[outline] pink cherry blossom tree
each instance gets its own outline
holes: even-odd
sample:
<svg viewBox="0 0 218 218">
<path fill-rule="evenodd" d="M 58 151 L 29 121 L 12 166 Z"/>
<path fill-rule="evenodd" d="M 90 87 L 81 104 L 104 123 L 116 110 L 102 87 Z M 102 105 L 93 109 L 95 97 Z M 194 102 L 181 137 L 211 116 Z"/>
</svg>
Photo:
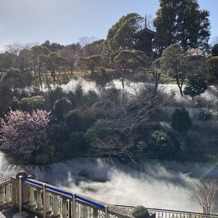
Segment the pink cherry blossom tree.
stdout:
<svg viewBox="0 0 218 218">
<path fill-rule="evenodd" d="M 11 109 L 8 114 L 4 118 L 0 118 L 0 149 L 5 150 L 9 152 L 14 153 L 26 155 L 30 155 L 33 151 L 38 150 L 48 143 L 46 131 L 47 126 L 49 122 L 49 114 L 51 113 L 44 110 L 37 110 L 30 113 L 18 110 L 13 111 Z"/>
</svg>

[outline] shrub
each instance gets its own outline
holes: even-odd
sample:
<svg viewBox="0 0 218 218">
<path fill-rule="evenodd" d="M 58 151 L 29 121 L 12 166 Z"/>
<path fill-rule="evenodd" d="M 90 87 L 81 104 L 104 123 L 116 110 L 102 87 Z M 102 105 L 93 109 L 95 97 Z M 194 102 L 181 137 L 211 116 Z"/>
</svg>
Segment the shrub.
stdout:
<svg viewBox="0 0 218 218">
<path fill-rule="evenodd" d="M 212 114 L 210 110 L 208 109 L 201 109 L 199 115 L 199 119 L 205 121 L 211 120 L 212 118 Z"/>
<path fill-rule="evenodd" d="M 66 117 L 66 123 L 71 131 L 75 132 L 79 132 L 81 131 L 85 132 L 89 127 L 93 125 L 94 121 L 94 119 L 85 111 L 78 109 L 76 109 L 69 112 Z"/>
<path fill-rule="evenodd" d="M 164 132 L 160 130 L 155 130 L 152 134 L 152 145 L 154 148 L 156 155 L 160 158 L 166 158 L 171 156 L 174 150 L 174 145 L 169 136 Z"/>
<path fill-rule="evenodd" d="M 142 152 L 146 150 L 147 146 L 145 142 L 146 141 L 142 141 L 142 140 L 138 142 L 136 146 L 139 151 Z"/>
<path fill-rule="evenodd" d="M 49 159 L 50 159 L 48 155 L 46 154 L 40 154 L 38 155 L 37 155 L 35 159 L 35 163 L 38 164 L 44 165 L 49 163 Z"/>
<path fill-rule="evenodd" d="M 215 44 L 212 49 L 212 56 L 218 56 L 218 44 Z"/>
<path fill-rule="evenodd" d="M 72 103 L 66 98 L 62 98 L 58 100 L 57 100 L 54 105 L 53 109 L 53 113 L 58 120 L 63 120 L 66 115 L 72 108 Z"/>
<path fill-rule="evenodd" d="M 177 109 L 172 113 L 171 118 L 171 125 L 174 130 L 184 132 L 189 130 L 192 126 L 192 122 L 189 115 L 188 111 L 185 110 L 185 108 L 179 108 Z"/>
<path fill-rule="evenodd" d="M 49 139 L 50 137 L 51 142 L 56 143 L 62 143 L 67 141 L 69 137 L 69 130 L 66 124 L 62 123 L 57 123 L 59 124 L 55 124 L 51 125 L 51 126 L 48 131 Z"/>
<path fill-rule="evenodd" d="M 110 123 L 106 120 L 97 120 L 94 125 L 89 128 L 86 133 L 86 137 L 88 142 L 91 143 L 96 142 L 94 141 L 98 138 L 105 142 L 108 141 L 112 140 L 115 135 L 114 133 L 114 129 L 110 127 Z"/>
<path fill-rule="evenodd" d="M 196 74 L 193 74 L 188 77 L 188 82 L 186 86 L 185 85 L 184 94 L 186 95 L 190 95 L 188 96 L 194 97 L 199 95 L 205 92 L 208 87 L 206 80 L 206 78 L 204 76 Z"/>
<path fill-rule="evenodd" d="M 45 154 L 49 156 L 49 158 L 53 158 L 54 156 L 55 148 L 53 146 L 49 145 L 48 145 L 44 147 L 43 148 L 43 154 Z"/>
<path fill-rule="evenodd" d="M 75 132 L 70 135 L 70 138 L 66 146 L 66 148 L 65 152 L 67 152 L 66 156 L 73 157 L 85 156 L 87 152 L 87 144 L 86 139 L 84 133 L 80 132 Z"/>
<path fill-rule="evenodd" d="M 212 78 L 211 77 L 211 82 L 214 83 L 214 81 L 218 79 L 218 56 L 216 56 L 209 58 L 207 61 L 207 70 L 209 74 Z"/>
<path fill-rule="evenodd" d="M 32 110 L 39 109 L 45 109 L 45 100 L 44 96 L 31 96 L 33 97 L 28 97 L 22 98 L 19 102 L 19 106 L 21 110 L 31 112 Z"/>
<path fill-rule="evenodd" d="M 138 218 L 144 218 L 149 217 L 149 214 L 147 209 L 143 206 L 136 206 L 133 210 L 132 215 L 133 217 Z"/>
</svg>

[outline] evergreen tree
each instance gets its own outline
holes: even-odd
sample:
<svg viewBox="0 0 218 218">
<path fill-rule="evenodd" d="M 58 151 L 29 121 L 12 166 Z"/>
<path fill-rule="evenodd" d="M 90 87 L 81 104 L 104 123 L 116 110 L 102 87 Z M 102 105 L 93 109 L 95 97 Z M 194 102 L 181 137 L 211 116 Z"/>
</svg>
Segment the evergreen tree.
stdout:
<svg viewBox="0 0 218 218">
<path fill-rule="evenodd" d="M 133 46 L 133 34 L 140 30 L 141 30 L 142 26 L 141 23 L 143 19 L 139 14 L 135 13 L 131 13 L 124 16 L 123 16 L 120 18 L 118 22 L 117 22 L 109 29 L 106 41 L 106 45 L 108 50 L 111 51 L 113 51 L 125 49 L 131 49 Z"/>
<path fill-rule="evenodd" d="M 157 16 L 154 21 L 154 25 L 156 28 L 157 33 L 155 39 L 155 43 L 154 45 L 158 52 L 162 53 L 161 52 L 167 47 L 171 44 L 176 43 L 180 44 L 186 52 L 189 48 L 199 48 L 205 51 L 208 49 L 208 42 L 210 35 L 210 23 L 208 18 L 209 16 L 209 12 L 205 10 L 200 10 L 198 4 L 196 0 L 160 0 L 160 7 L 157 12 Z"/>
<path fill-rule="evenodd" d="M 156 28 L 156 35 L 154 41 L 154 47 L 158 50 L 156 51 L 162 53 L 163 50 L 170 45 L 175 43 L 174 33 L 176 32 L 176 18 L 177 12 L 176 8 L 177 8 L 176 0 L 175 1 L 171 0 L 160 0 L 160 8 L 156 13 L 157 17 L 154 19 L 153 23 Z"/>
</svg>

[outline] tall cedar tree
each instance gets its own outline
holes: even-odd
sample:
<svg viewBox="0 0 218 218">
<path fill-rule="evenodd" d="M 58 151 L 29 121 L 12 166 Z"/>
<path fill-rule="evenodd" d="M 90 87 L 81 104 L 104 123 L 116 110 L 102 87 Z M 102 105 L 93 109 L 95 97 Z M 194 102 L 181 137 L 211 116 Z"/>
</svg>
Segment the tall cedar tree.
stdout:
<svg viewBox="0 0 218 218">
<path fill-rule="evenodd" d="M 156 34 L 154 42 L 154 47 L 156 48 L 157 52 L 161 53 L 165 48 L 174 43 L 177 43 L 181 45 L 185 51 L 191 48 L 200 48 L 203 52 L 207 51 L 208 47 L 208 41 L 210 36 L 210 32 L 209 12 L 205 10 L 200 10 L 198 4 L 196 0 L 160 0 L 160 7 L 157 12 L 157 16 L 154 20 L 154 25 L 156 28 Z"/>
</svg>

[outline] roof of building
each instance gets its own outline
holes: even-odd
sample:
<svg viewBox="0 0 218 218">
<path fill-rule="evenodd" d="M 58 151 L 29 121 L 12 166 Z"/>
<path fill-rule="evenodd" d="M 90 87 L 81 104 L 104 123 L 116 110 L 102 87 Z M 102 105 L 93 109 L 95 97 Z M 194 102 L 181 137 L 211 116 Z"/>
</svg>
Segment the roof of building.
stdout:
<svg viewBox="0 0 218 218">
<path fill-rule="evenodd" d="M 156 33 L 156 32 L 151 30 L 146 27 L 145 28 L 138 32 L 134 34 L 134 38 L 135 37 L 144 33 L 149 33 L 147 34 L 155 35 Z"/>
</svg>

